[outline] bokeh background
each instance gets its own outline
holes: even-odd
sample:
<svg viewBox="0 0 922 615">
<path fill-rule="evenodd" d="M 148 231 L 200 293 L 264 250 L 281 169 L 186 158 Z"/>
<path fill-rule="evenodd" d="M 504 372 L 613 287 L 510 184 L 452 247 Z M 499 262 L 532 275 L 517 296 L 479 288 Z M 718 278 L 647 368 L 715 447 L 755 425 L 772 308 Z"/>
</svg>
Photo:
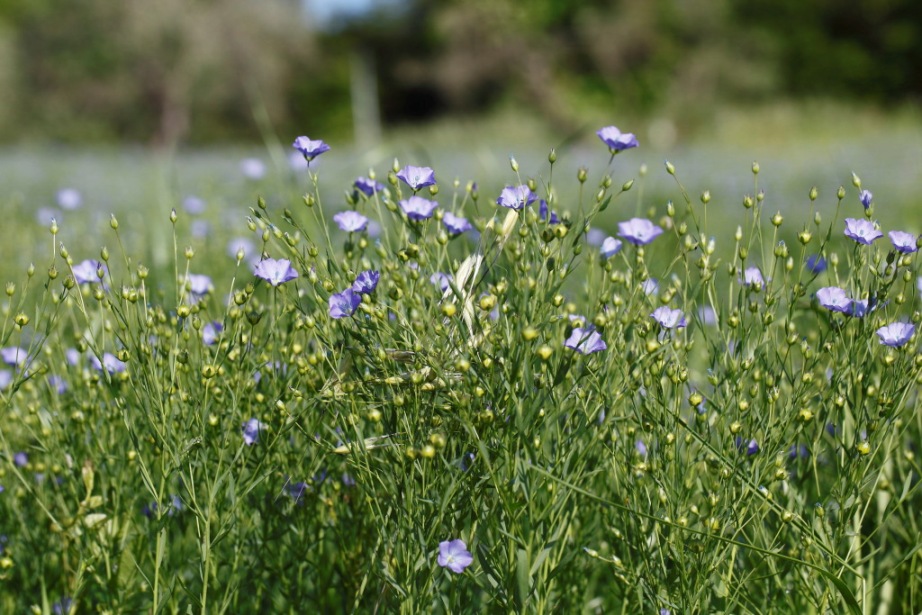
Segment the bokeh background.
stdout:
<svg viewBox="0 0 922 615">
<path fill-rule="evenodd" d="M 919 233 L 918 196 L 922 187 L 922 4 L 914 0 L 339 0 L 0 0 L 0 199 L 32 224 L 68 218 L 55 195 L 72 187 L 104 226 L 109 213 L 159 215 L 193 195 L 212 203 L 212 224 L 239 224 L 258 192 L 279 204 L 299 197 L 298 160 L 290 160 L 290 143 L 298 134 L 326 140 L 334 149 L 317 161 L 332 208 L 344 208 L 343 190 L 371 168 L 382 177 L 394 162 L 432 165 L 442 182 L 477 180 L 487 195 L 513 180 L 507 158 L 515 154 L 525 176 L 547 174 L 547 150 L 556 146 L 565 177 L 581 166 L 602 173 L 608 160 L 593 131 L 610 123 L 637 134 L 642 146 L 615 161 L 615 180 L 639 177 L 645 163 L 650 177 L 636 208 L 659 207 L 677 194 L 662 162 L 672 160 L 692 195 L 709 189 L 714 207 L 738 208 L 744 194 L 757 190 L 749 170 L 754 159 L 762 166 L 758 187 L 766 191 L 766 210 L 800 211 L 813 184 L 827 200 L 857 172 L 875 196 L 877 216 Z"/>
</svg>

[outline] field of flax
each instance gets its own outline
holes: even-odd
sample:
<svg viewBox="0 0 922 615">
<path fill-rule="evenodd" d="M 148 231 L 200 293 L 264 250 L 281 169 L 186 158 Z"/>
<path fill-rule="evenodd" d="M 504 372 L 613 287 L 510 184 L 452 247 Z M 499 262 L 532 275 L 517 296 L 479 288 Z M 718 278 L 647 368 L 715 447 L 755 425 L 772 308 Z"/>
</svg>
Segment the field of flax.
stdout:
<svg viewBox="0 0 922 615">
<path fill-rule="evenodd" d="M 758 163 L 738 206 L 715 210 L 710 191 L 692 195 L 672 162 L 632 178 L 637 139 L 610 126 L 599 131 L 593 167 L 562 174 L 553 150 L 540 174 L 525 176 L 512 158 L 502 185 L 489 189 L 410 159 L 322 191 L 325 143 L 301 137 L 294 142 L 296 172 L 268 181 L 258 161 L 247 161 L 221 197 L 186 196 L 172 208 L 99 217 L 78 190 L 61 190 L 46 210 L 23 212 L 26 199 L 15 191 L 3 199 L 8 256 L 0 344 L 0 611 L 45 613 L 456 612 L 549 613 L 870 612 L 915 613 L 922 607 L 919 470 L 919 276 L 914 229 L 876 225 L 874 196 L 856 175 L 842 187 L 803 190 L 801 204 L 768 210 Z"/>
</svg>

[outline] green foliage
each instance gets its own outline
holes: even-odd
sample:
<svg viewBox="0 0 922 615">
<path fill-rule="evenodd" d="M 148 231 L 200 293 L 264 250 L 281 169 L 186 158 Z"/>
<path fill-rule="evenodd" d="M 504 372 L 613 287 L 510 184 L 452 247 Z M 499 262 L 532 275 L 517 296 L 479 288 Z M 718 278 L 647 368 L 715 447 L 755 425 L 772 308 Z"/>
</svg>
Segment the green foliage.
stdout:
<svg viewBox="0 0 922 615">
<path fill-rule="evenodd" d="M 442 205 L 434 220 L 410 221 L 398 204 L 411 194 L 392 171 L 379 171 L 387 189 L 369 197 L 348 189 L 344 206 L 380 222 L 381 234 L 337 232 L 313 171 L 304 198 L 258 199 L 247 221 L 263 255 L 290 260 L 300 277 L 275 287 L 252 275 L 247 262 L 224 255 L 224 231 L 186 250 L 186 213 L 173 215 L 169 266 L 143 267 L 124 221 L 108 221 L 112 250 L 100 249 L 102 279 L 77 283 L 78 252 L 53 229 L 49 250 L 5 294 L 0 346 L 20 348 L 26 360 L 8 365 L 0 399 L 0 546 L 0 611 L 22 612 L 72 597 L 79 611 L 319 612 L 563 612 L 670 609 L 674 612 L 859 612 L 873 604 L 908 613 L 919 609 L 918 535 L 921 356 L 917 336 L 903 347 L 883 347 L 874 331 L 896 320 L 918 321 L 917 256 L 890 251 L 884 240 L 863 247 L 841 236 L 842 217 L 868 217 L 853 190 L 804 197 L 803 214 L 769 215 L 756 169 L 735 234 L 707 192 L 694 202 L 671 164 L 661 182 L 624 175 L 621 162 L 633 154 L 603 155 L 609 166 L 569 191 L 554 162 L 542 178 L 510 174 L 509 183 L 531 185 L 561 219 L 542 218 L 534 207 L 501 211 L 472 184 L 443 181 L 426 195 Z M 603 257 L 588 235 L 608 217 L 633 207 L 666 230 L 657 240 Z M 331 318 L 328 301 L 369 269 L 382 277 L 349 318 Z M 874 307 L 861 319 L 829 311 L 814 298 L 823 286 L 840 286 Z M 440 541 L 463 539 L 475 562 L 459 575 L 437 565 Z M 438 218 L 447 210 L 469 217 L 480 232 L 479 239 L 447 236 Z M 566 344 L 576 330 L 594 328 L 608 348 L 584 355 Z M 689 326 L 669 330 L 650 317 L 657 307 L 681 308 Z M 647 182 L 674 199 L 657 208 L 641 195 Z M 822 273 L 806 267 L 807 256 L 819 254 L 830 264 Z M 445 291 L 429 281 L 435 271 L 455 275 Z M 193 292 L 192 274 L 211 274 L 210 288 Z M 762 282 L 744 281 L 752 266 L 761 271 Z M 220 323 L 214 341 L 203 333 Z M 255 419 L 259 433 L 243 431 Z"/>
</svg>

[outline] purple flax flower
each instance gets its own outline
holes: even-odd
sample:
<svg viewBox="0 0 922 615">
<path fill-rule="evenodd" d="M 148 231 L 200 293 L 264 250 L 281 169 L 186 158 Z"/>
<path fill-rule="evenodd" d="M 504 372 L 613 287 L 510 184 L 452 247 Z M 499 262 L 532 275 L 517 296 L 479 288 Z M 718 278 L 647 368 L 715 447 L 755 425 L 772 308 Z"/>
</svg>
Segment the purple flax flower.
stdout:
<svg viewBox="0 0 922 615">
<path fill-rule="evenodd" d="M 442 220 L 443 224 L 449 233 L 453 235 L 458 235 L 470 230 L 473 228 L 471 223 L 465 218 L 457 216 L 449 212 L 445 212 Z"/>
<path fill-rule="evenodd" d="M 654 311 L 651 316 L 661 327 L 669 329 L 685 327 L 687 323 L 683 313 L 680 309 L 672 309 L 665 306 L 661 306 Z"/>
<path fill-rule="evenodd" d="M 65 393 L 69 388 L 66 380 L 61 377 L 57 375 L 49 375 L 47 378 L 47 382 L 51 390 L 55 391 L 58 395 Z"/>
<path fill-rule="evenodd" d="M 658 294 L 659 288 L 659 284 L 657 279 L 653 278 L 648 278 L 642 282 L 641 287 L 642 290 L 646 295 L 651 296 Z"/>
<path fill-rule="evenodd" d="M 98 270 L 102 269 L 105 277 L 106 267 L 102 262 L 94 260 L 85 260 L 80 263 L 72 267 L 72 269 L 75 281 L 79 284 L 101 282 L 97 274 Z"/>
<path fill-rule="evenodd" d="M 798 458 L 805 459 L 809 458 L 810 454 L 809 448 L 804 444 L 792 444 L 789 450 L 788 455 L 789 459 L 796 459 Z"/>
<path fill-rule="evenodd" d="M 65 210 L 74 210 L 80 208 L 83 201 L 81 193 L 77 190 L 72 188 L 65 188 L 58 191 L 56 195 L 56 200 L 59 207 Z"/>
<path fill-rule="evenodd" d="M 526 185 L 521 185 L 517 186 L 508 186 L 504 188 L 496 202 L 500 205 L 504 207 L 516 210 L 521 210 L 525 207 L 533 203 L 537 197 Z"/>
<path fill-rule="evenodd" d="M 890 231 L 888 234 L 894 249 L 902 253 L 914 253 L 918 250 L 917 243 L 917 236 L 901 231 Z"/>
<path fill-rule="evenodd" d="M 622 242 L 614 237 L 608 236 L 602 243 L 600 251 L 603 259 L 607 259 L 617 254 L 622 249 Z"/>
<path fill-rule="evenodd" d="M 859 199 L 864 208 L 867 209 L 870 207 L 873 197 L 872 193 L 866 189 L 861 191 L 859 195 Z"/>
<path fill-rule="evenodd" d="M 42 207 L 37 209 L 35 214 L 37 222 L 44 227 L 50 226 L 53 221 L 59 221 L 62 219 L 60 211 L 54 208 L 48 207 Z"/>
<path fill-rule="evenodd" d="M 430 282 L 439 287 L 440 291 L 444 293 L 446 291 L 450 288 L 450 284 L 453 278 L 450 274 L 440 273 L 442 272 L 435 272 L 430 277 Z"/>
<path fill-rule="evenodd" d="M 65 350 L 65 358 L 68 364 L 72 366 L 76 366 L 79 364 L 81 356 L 80 352 L 74 348 L 69 348 Z"/>
<path fill-rule="evenodd" d="M 323 153 L 330 150 L 330 146 L 321 140 L 312 140 L 305 136 L 298 136 L 293 143 L 293 147 L 303 155 L 305 159 L 309 162 Z"/>
<path fill-rule="evenodd" d="M 640 457 L 646 458 L 648 454 L 648 449 L 646 445 L 642 439 L 638 439 L 635 443 L 635 448 Z"/>
<path fill-rule="evenodd" d="M 25 467 L 29 461 L 27 453 L 23 452 L 18 452 L 13 455 L 13 459 L 14 463 L 17 467 Z"/>
<path fill-rule="evenodd" d="M 329 299 L 329 315 L 334 319 L 339 319 L 349 317 L 353 315 L 361 302 L 361 295 L 351 288 L 347 288 L 343 292 L 331 295 Z"/>
<path fill-rule="evenodd" d="M 556 212 L 549 210 L 548 204 L 545 199 L 541 199 L 539 203 L 539 218 L 544 221 L 546 221 L 551 224 L 555 224 L 559 223 L 559 219 Z"/>
<path fill-rule="evenodd" d="M 227 245 L 227 252 L 231 257 L 236 259 L 241 252 L 243 257 L 239 260 L 247 260 L 253 256 L 256 251 L 256 247 L 250 239 L 244 237 L 230 240 Z"/>
<path fill-rule="evenodd" d="M 428 200 L 418 196 L 414 195 L 406 199 L 399 202 L 402 209 L 409 219 L 419 221 L 425 220 L 430 218 L 435 210 L 438 206 L 437 202 Z"/>
<path fill-rule="evenodd" d="M 746 453 L 748 456 L 752 456 L 758 453 L 760 449 L 757 439 L 751 439 L 748 443 L 746 447 Z"/>
<path fill-rule="evenodd" d="M 880 328 L 876 331 L 881 344 L 893 347 L 900 347 L 907 343 L 914 334 L 915 328 L 913 324 L 905 322 L 895 322 Z"/>
<path fill-rule="evenodd" d="M 436 184 L 436 179 L 433 169 L 426 167 L 419 167 L 407 165 L 395 175 L 407 184 L 412 190 L 417 191 L 422 188 Z"/>
<path fill-rule="evenodd" d="M 760 269 L 756 267 L 751 267 L 744 270 L 744 283 L 748 286 L 758 286 L 760 287 L 764 285 L 764 281 Z"/>
<path fill-rule="evenodd" d="M 852 307 L 852 301 L 847 295 L 844 289 L 837 287 L 826 287 L 819 289 L 816 293 L 816 297 L 819 304 L 828 310 L 845 314 L 850 314 Z"/>
<path fill-rule="evenodd" d="M 438 563 L 440 567 L 447 568 L 457 574 L 461 574 L 473 561 L 472 555 L 467 549 L 465 542 L 459 538 L 453 540 L 440 542 L 439 547 Z"/>
<path fill-rule="evenodd" d="M 616 126 L 606 126 L 597 131 L 597 135 L 613 154 L 622 151 L 633 148 L 638 146 L 638 141 L 633 133 L 622 133 Z"/>
<path fill-rule="evenodd" d="M 600 229 L 596 228 L 591 228 L 586 234 L 586 240 L 589 245 L 596 246 L 601 246 L 608 235 Z"/>
<path fill-rule="evenodd" d="M 257 277 L 267 281 L 274 287 L 278 287 L 279 285 L 292 280 L 299 276 L 298 272 L 292 267 L 290 261 L 286 259 L 276 259 L 268 258 L 260 261 L 254 266 L 254 272 Z"/>
<path fill-rule="evenodd" d="M 379 182 L 365 177 L 358 177 L 354 183 L 354 187 L 359 191 L 369 197 L 373 196 L 377 192 L 384 190 L 385 186 Z"/>
<path fill-rule="evenodd" d="M 703 306 L 698 309 L 697 314 L 699 319 L 703 325 L 707 325 L 709 326 L 717 324 L 717 318 L 716 314 L 714 310 L 711 306 Z"/>
<path fill-rule="evenodd" d="M 864 317 L 868 312 L 873 311 L 876 307 L 876 302 L 872 302 L 867 299 L 861 300 L 853 299 L 847 315 L 858 318 Z"/>
<path fill-rule="evenodd" d="M 192 296 L 193 303 L 197 302 L 206 296 L 210 292 L 213 290 L 213 286 L 211 278 L 209 276 L 201 274 L 189 274 L 188 277 L 189 289 Z"/>
<path fill-rule="evenodd" d="M 371 270 L 367 270 L 360 273 L 356 278 L 351 287 L 353 291 L 358 294 L 371 294 L 376 288 L 380 278 L 380 273 L 377 271 Z"/>
<path fill-rule="evenodd" d="M 100 371 L 104 370 L 110 374 L 120 373 L 125 371 L 127 367 L 127 364 L 119 359 L 113 354 L 105 352 L 101 361 L 94 354 L 90 358 L 90 362 L 94 369 Z"/>
<path fill-rule="evenodd" d="M 827 266 L 826 260 L 821 255 L 810 255 L 806 261 L 806 267 L 811 273 L 818 274 L 826 270 Z"/>
<path fill-rule="evenodd" d="M 259 438 L 260 431 L 265 431 L 266 425 L 262 423 L 256 418 L 251 418 L 250 420 L 243 424 L 242 429 L 243 439 L 246 445 L 250 446 L 256 443 Z"/>
<path fill-rule="evenodd" d="M 600 334 L 592 328 L 574 328 L 569 337 L 563 345 L 581 354 L 587 355 L 596 352 L 607 350 L 607 345 L 602 339 Z"/>
<path fill-rule="evenodd" d="M 27 352 L 21 348 L 17 347 L 6 347 L 1 349 L 0 350 L 0 357 L 7 365 L 14 366 L 21 366 L 24 364 L 27 357 Z"/>
<path fill-rule="evenodd" d="M 355 211 L 348 210 L 335 214 L 333 219 L 342 231 L 349 232 L 359 232 L 365 230 L 369 221 L 367 217 Z"/>
<path fill-rule="evenodd" d="M 302 480 L 301 482 L 293 483 L 289 482 L 285 487 L 285 490 L 292 499 L 294 499 L 295 503 L 300 503 L 303 496 L 308 488 L 308 484 Z"/>
<path fill-rule="evenodd" d="M 628 221 L 619 223 L 619 236 L 636 245 L 644 245 L 648 244 L 661 234 L 664 230 L 647 219 L 635 218 Z"/>
<path fill-rule="evenodd" d="M 191 215 L 201 215 L 205 210 L 206 204 L 204 200 L 198 197 L 190 195 L 184 199 L 182 204 L 185 211 Z"/>
<path fill-rule="evenodd" d="M 875 228 L 873 223 L 865 219 L 845 218 L 846 227 L 844 234 L 851 239 L 861 244 L 870 245 L 877 239 L 883 236 L 882 232 Z"/>
<path fill-rule="evenodd" d="M 223 330 L 223 326 L 221 323 L 214 321 L 205 324 L 202 328 L 202 337 L 204 345 L 213 345 L 218 339 Z"/>
<path fill-rule="evenodd" d="M 266 166 L 261 160 L 254 158 L 248 158 L 240 161 L 240 169 L 245 178 L 255 181 L 262 179 L 266 173 Z"/>
<path fill-rule="evenodd" d="M 54 615 L 70 615 L 76 610 L 72 608 L 73 606 L 73 600 L 69 597 L 65 596 L 53 605 L 53 611 Z"/>
</svg>

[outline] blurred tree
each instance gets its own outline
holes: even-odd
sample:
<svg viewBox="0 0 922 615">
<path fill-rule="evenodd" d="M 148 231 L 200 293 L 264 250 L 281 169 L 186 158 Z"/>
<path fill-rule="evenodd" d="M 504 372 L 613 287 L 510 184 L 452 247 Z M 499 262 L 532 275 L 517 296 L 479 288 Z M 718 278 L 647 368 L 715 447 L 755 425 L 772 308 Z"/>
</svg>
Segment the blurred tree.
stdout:
<svg viewBox="0 0 922 615">
<path fill-rule="evenodd" d="M 172 147 L 182 139 L 253 137 L 256 131 L 252 118 L 254 104 L 264 106 L 270 117 L 280 121 L 286 120 L 286 90 L 294 78 L 294 70 L 306 66 L 313 40 L 296 3 L 289 0 L 221 0 L 159 0 L 154 6 L 148 0 L 87 0 L 77 3 L 38 2 L 31 6 L 9 5 L 5 14 L 15 16 L 21 115 L 29 118 L 32 130 L 59 139 L 120 139 L 145 140 L 161 147 Z"/>
</svg>

